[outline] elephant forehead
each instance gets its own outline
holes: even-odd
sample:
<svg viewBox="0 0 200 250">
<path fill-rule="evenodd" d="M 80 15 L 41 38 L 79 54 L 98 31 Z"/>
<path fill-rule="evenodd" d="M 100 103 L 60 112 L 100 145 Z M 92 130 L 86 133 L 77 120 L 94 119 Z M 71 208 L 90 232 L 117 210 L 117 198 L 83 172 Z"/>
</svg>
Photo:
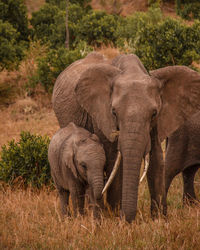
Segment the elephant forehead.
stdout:
<svg viewBox="0 0 200 250">
<path fill-rule="evenodd" d="M 105 157 L 105 153 L 103 148 L 100 144 L 93 142 L 88 141 L 79 146 L 79 147 L 77 151 L 77 159 L 80 161 L 88 162 L 87 163 L 96 161 L 100 163 L 98 164 L 104 165 L 105 163 L 106 158 Z"/>
<path fill-rule="evenodd" d="M 120 95 L 123 96 L 125 95 L 130 96 L 138 96 L 147 98 L 148 97 L 155 96 L 155 94 L 158 94 L 159 88 L 158 84 L 154 81 L 148 76 L 146 76 L 146 75 L 140 78 L 137 78 L 137 79 L 130 75 L 129 76 L 125 75 L 125 76 L 122 75 L 116 79 L 114 84 L 113 85 L 113 95 L 120 96 Z"/>
</svg>

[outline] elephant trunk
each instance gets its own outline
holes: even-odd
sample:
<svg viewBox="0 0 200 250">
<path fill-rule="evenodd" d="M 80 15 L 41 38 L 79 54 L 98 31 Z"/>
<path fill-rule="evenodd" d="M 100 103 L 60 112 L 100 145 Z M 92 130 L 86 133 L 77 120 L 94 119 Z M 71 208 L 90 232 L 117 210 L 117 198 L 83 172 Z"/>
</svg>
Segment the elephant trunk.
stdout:
<svg viewBox="0 0 200 250">
<path fill-rule="evenodd" d="M 129 133 L 125 135 L 121 134 L 120 137 L 121 145 L 121 149 L 123 157 L 123 177 L 122 200 L 122 216 L 125 216 L 126 221 L 130 222 L 135 219 L 137 208 L 138 189 L 141 164 L 144 153 L 146 146 L 146 140 L 144 140 L 144 136 L 142 134 L 134 133 Z"/>
<path fill-rule="evenodd" d="M 98 175 L 96 173 L 95 179 L 94 177 L 93 182 L 92 184 L 94 196 L 95 200 L 100 200 L 102 197 L 102 192 L 104 185 L 103 175 L 102 173 Z"/>
</svg>

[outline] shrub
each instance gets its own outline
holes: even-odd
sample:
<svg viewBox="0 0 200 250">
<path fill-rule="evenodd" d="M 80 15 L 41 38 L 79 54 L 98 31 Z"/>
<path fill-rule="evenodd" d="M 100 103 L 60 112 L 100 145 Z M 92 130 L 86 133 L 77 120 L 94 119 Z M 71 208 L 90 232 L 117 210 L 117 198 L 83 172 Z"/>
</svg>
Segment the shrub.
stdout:
<svg viewBox="0 0 200 250">
<path fill-rule="evenodd" d="M 137 54 L 148 70 L 176 64 L 181 65 L 191 65 L 194 60 L 198 60 L 200 57 L 200 41 L 199 43 L 200 36 L 199 27 L 200 25 L 198 21 L 192 26 L 187 26 L 180 21 L 170 18 L 164 19 L 161 14 L 156 16 L 155 13 L 160 11 L 157 9 L 152 9 L 150 13 L 137 13 L 131 17 L 128 18 L 124 21 L 128 24 L 126 25 L 127 31 L 124 27 L 124 24 L 118 28 L 117 32 L 123 34 L 117 41 L 118 46 L 121 46 L 123 50 L 133 53 Z"/>
<path fill-rule="evenodd" d="M 200 49 L 198 39 L 200 38 L 200 34 L 195 34 L 193 29 L 198 27 L 198 25 L 195 27 L 188 27 L 182 23 L 174 19 L 168 18 L 163 21 L 156 26 L 147 27 L 141 35 L 137 45 L 135 49 L 135 53 L 139 56 L 147 68 L 150 69 L 159 68 L 170 65 L 191 65 L 193 60 L 198 60 L 200 56 Z"/>
<path fill-rule="evenodd" d="M 177 10 L 177 13 L 183 18 L 188 20 L 195 19 L 200 19 L 200 2 L 198 1 L 199 2 L 194 2 L 190 3 L 192 2 L 186 3 L 181 5 L 179 10 Z"/>
<path fill-rule="evenodd" d="M 50 50 L 47 54 L 47 55 L 43 57 L 38 59 L 38 67 L 37 76 L 34 76 L 35 80 L 41 83 L 44 87 L 46 91 L 51 92 L 53 88 L 54 83 L 58 75 L 68 66 L 75 61 L 84 57 L 92 50 L 90 46 L 89 48 L 84 42 L 81 42 L 77 47 L 76 49 L 72 50 L 68 50 L 65 48 L 61 47 L 55 50 L 55 49 Z"/>
<path fill-rule="evenodd" d="M 2 0 L 0 3 L 0 19 L 1 19 L 5 22 L 9 22 L 16 30 L 19 33 L 18 40 L 21 40 L 28 41 L 29 31 L 28 27 L 28 23 L 27 10 L 23 0 Z"/>
<path fill-rule="evenodd" d="M 5 68 L 9 70 L 10 70 L 14 69 L 18 67 L 20 61 L 24 56 L 25 55 L 24 51 L 25 47 L 23 41 L 19 42 L 17 41 L 20 35 L 16 30 L 10 23 L 1 21 L 0 19 L 0 71 L 4 69 Z"/>
<path fill-rule="evenodd" d="M 65 25 L 65 10 L 60 10 L 56 5 L 46 4 L 38 11 L 33 13 L 32 16 L 31 23 L 34 29 L 33 34 L 35 38 L 40 40 L 44 44 L 49 44 L 51 48 L 57 48 L 65 45 L 66 34 Z M 70 44 L 71 48 L 74 42 L 76 34 L 78 33 L 77 28 L 82 17 L 86 14 L 86 10 L 79 5 L 73 4 L 69 4 L 69 22 Z"/>
<path fill-rule="evenodd" d="M 48 146 L 50 141 L 48 137 L 44 136 L 45 137 L 30 134 L 30 132 L 21 132 L 20 139 L 17 143 L 13 140 L 8 143 L 8 146 L 5 145 L 2 147 L 0 165 L 0 180 L 9 183 L 10 185 L 14 184 L 15 179 L 21 177 L 25 186 L 32 185 L 30 186 L 40 188 L 44 185 L 50 184 L 51 179 L 50 174 L 50 168 L 47 155 L 48 155 Z"/>
<path fill-rule="evenodd" d="M 148 12 L 144 13 L 145 12 L 134 12 L 136 13 L 123 19 L 119 20 L 115 34 L 116 39 L 117 38 L 116 44 L 120 47 L 124 47 L 124 43 L 127 42 L 129 43 L 136 42 L 142 32 L 146 29 L 146 25 L 150 25 L 155 26 L 160 22 L 163 20 L 162 12 L 161 12 L 160 8 L 155 7 L 157 8 L 149 8 Z"/>
<path fill-rule="evenodd" d="M 117 16 L 109 15 L 102 11 L 90 11 L 87 15 L 83 16 L 83 17 L 79 24 L 76 36 L 77 41 L 78 40 L 83 40 L 87 42 L 88 44 L 93 45 L 99 45 L 103 43 L 107 44 L 110 43 L 115 43 L 116 39 L 115 33 L 117 26 L 118 17 Z"/>
<path fill-rule="evenodd" d="M 52 33 L 55 29 L 55 27 L 60 28 L 60 26 L 61 25 L 64 29 L 64 14 L 58 7 L 47 4 L 45 4 L 40 10 L 32 13 L 32 18 L 30 21 L 34 29 L 33 33 L 36 39 L 40 39 L 43 44 L 51 42 Z M 60 20 L 59 16 L 60 17 L 63 17 L 60 19 L 62 19 L 60 25 L 54 21 L 56 20 Z M 64 36 L 65 35 L 63 31 L 63 38 Z"/>
</svg>

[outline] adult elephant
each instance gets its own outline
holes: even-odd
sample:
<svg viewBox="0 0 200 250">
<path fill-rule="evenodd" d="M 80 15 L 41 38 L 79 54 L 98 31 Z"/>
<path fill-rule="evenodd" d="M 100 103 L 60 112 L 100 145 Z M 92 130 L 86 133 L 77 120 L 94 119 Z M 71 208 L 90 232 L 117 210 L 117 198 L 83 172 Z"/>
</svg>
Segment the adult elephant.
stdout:
<svg viewBox="0 0 200 250">
<path fill-rule="evenodd" d="M 187 121 L 174 132 L 168 139 L 167 147 L 165 157 L 165 199 L 167 196 L 168 190 L 172 181 L 177 174 L 182 173 L 183 179 L 183 202 L 190 203 L 194 203 L 197 199 L 195 194 L 194 185 L 194 178 L 197 171 L 200 167 L 200 112 L 195 114 Z"/>
<path fill-rule="evenodd" d="M 94 52 L 84 59 L 78 61 L 74 63 L 62 72 L 55 83 L 53 94 L 53 107 L 61 127 L 65 126 L 71 121 L 97 134 L 104 145 L 108 162 L 107 165 L 108 172 L 110 172 L 110 166 L 116 155 L 117 147 L 122 152 L 123 166 L 121 165 L 123 179 L 119 174 L 119 180 L 122 179 L 122 196 L 121 211 L 127 221 L 130 222 L 135 218 L 137 207 L 137 201 L 140 169 L 142 159 L 150 150 L 150 164 L 147 175 L 148 179 L 148 183 L 151 195 L 151 206 L 153 213 L 161 203 L 161 197 L 163 193 L 163 184 L 164 170 L 160 143 L 164 138 L 177 129 L 192 112 L 196 112 L 200 107 L 199 103 L 200 93 L 200 75 L 187 67 L 181 66 L 175 66 L 167 67 L 153 71 L 149 74 L 142 64 L 137 56 L 132 54 L 117 56 L 111 64 Z M 121 192 L 120 184 L 117 179 L 111 187 L 108 194 L 108 200 L 114 207 L 114 201 L 119 200 Z M 118 147 L 115 138 L 115 133 L 119 129 Z"/>
</svg>

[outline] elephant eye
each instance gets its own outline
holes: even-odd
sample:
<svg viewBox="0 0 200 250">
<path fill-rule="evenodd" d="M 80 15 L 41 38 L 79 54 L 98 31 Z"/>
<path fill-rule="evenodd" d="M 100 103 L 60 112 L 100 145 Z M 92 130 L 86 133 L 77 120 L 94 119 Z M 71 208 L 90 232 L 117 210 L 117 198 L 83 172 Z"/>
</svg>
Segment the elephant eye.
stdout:
<svg viewBox="0 0 200 250">
<path fill-rule="evenodd" d="M 116 111 L 114 107 L 112 107 L 112 113 L 116 118 L 117 114 L 116 116 Z"/>
<path fill-rule="evenodd" d="M 153 120 L 157 115 L 157 111 L 156 108 L 153 112 L 151 120 L 152 119 Z"/>
<path fill-rule="evenodd" d="M 82 162 L 81 164 L 80 164 L 83 169 L 86 170 L 87 169 L 86 164 Z"/>
</svg>

